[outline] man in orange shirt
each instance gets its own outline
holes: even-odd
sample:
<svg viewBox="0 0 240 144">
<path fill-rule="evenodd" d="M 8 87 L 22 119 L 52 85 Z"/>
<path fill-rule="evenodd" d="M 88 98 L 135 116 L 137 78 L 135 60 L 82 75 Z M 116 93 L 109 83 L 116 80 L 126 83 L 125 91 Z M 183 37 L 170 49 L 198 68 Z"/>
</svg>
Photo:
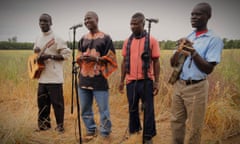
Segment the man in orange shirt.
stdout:
<svg viewBox="0 0 240 144">
<path fill-rule="evenodd" d="M 98 23 L 99 18 L 96 12 L 92 11 L 88 11 L 84 18 L 84 23 L 86 27 L 89 31 L 87 34 L 83 35 L 79 42 L 77 62 L 78 62 L 80 68 L 79 77 L 79 91 L 81 111 L 81 115 L 86 128 L 86 140 L 91 140 L 97 133 L 98 130 L 102 137 L 108 138 L 112 130 L 112 124 L 110 116 L 109 103 L 109 91 L 108 76 L 117 69 L 117 64 L 115 50 L 111 37 L 107 34 L 99 30 Z M 100 119 L 100 125 L 97 129 L 97 125 L 94 119 L 94 113 L 92 108 L 94 99 L 95 99 L 99 109 Z"/>
<path fill-rule="evenodd" d="M 121 78 L 119 87 L 119 91 L 123 94 L 124 85 L 124 81 L 126 77 L 126 85 L 127 95 L 129 106 L 129 130 L 130 134 L 138 133 L 142 129 L 141 127 L 139 115 L 139 107 L 138 107 L 140 98 L 144 103 L 144 112 L 145 110 L 143 141 L 147 144 L 152 143 L 152 137 L 156 135 L 155 119 L 154 112 L 154 101 L 153 97 L 158 94 L 159 84 L 160 62 L 159 64 L 160 50 L 159 45 L 157 40 L 153 37 L 148 35 L 148 33 L 144 30 L 145 20 L 145 16 L 141 13 L 136 13 L 132 16 L 130 24 L 132 32 L 132 35 L 127 39 L 124 42 L 122 50 L 122 56 L 124 57 L 121 66 Z M 142 55 L 147 49 L 150 55 L 149 62 L 149 66 L 147 70 L 147 78 L 145 78 L 143 68 L 145 63 L 142 59 Z M 143 100 L 143 94 L 145 95 Z"/>
</svg>

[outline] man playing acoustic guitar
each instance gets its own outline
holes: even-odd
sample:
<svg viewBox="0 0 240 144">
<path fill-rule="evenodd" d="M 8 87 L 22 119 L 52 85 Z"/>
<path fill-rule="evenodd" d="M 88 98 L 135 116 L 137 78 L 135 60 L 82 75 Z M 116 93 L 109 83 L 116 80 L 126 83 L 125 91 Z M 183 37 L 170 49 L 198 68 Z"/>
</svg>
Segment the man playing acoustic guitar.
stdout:
<svg viewBox="0 0 240 144">
<path fill-rule="evenodd" d="M 47 130 L 51 128 L 50 117 L 50 113 L 51 105 L 53 106 L 57 127 L 54 129 L 59 132 L 64 132 L 64 126 L 63 128 L 64 120 L 64 109 L 63 86 L 64 79 L 63 74 L 63 61 L 67 59 L 71 56 L 71 51 L 63 40 L 56 36 L 51 29 L 52 21 L 51 16 L 45 13 L 40 16 L 39 21 L 39 25 L 42 32 L 42 35 L 38 37 L 34 45 L 34 53 L 37 54 L 37 64 L 42 65 L 41 68 L 39 77 L 34 77 L 38 79 L 38 100 L 37 98 L 39 112 L 38 113 L 38 131 L 42 131 Z"/>
<path fill-rule="evenodd" d="M 185 45 L 183 49 L 179 51 L 179 47 L 177 52 L 173 56 L 171 59 L 171 64 L 173 67 L 179 64 L 178 57 L 182 54 L 182 50 L 188 55 L 183 63 L 182 68 L 180 72 L 179 78 L 174 85 L 174 90 L 172 100 L 172 114 L 171 121 L 172 133 L 173 139 L 172 144 L 182 144 L 185 142 L 188 144 L 201 144 L 201 135 L 207 103 L 208 97 L 208 92 L 209 84 L 207 78 L 208 75 L 213 72 L 215 66 L 219 63 L 221 59 L 221 55 L 223 47 L 223 43 L 221 39 L 213 33 L 213 31 L 207 28 L 208 21 L 211 17 L 211 6 L 207 3 L 200 3 L 193 7 L 191 14 L 191 21 L 192 27 L 196 29 L 186 37 L 179 40 L 179 46 L 183 43 Z M 186 141 L 184 139 L 185 137 L 186 122 L 187 118 L 189 123 L 189 135 Z M 170 81 L 170 83 L 174 84 L 174 81 Z"/>
</svg>

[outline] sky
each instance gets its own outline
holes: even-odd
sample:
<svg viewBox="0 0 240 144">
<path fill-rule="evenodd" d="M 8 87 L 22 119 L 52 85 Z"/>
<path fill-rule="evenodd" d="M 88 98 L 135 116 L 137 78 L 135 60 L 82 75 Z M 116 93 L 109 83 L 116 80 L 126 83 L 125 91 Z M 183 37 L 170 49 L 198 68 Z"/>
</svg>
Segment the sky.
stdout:
<svg viewBox="0 0 240 144">
<path fill-rule="evenodd" d="M 130 25 L 130 20 L 132 15 L 137 12 L 142 12 L 146 18 L 154 18 L 159 19 L 159 23 L 151 23 L 150 33 L 160 41 L 165 40 L 176 40 L 189 34 L 193 29 L 190 23 L 190 15 L 193 7 L 200 2 L 208 2 L 212 7 L 212 17 L 208 23 L 208 28 L 213 30 L 218 35 L 222 38 L 233 39 L 240 39 L 240 1 L 236 0 L 2 0 L 0 6 L 0 41 L 6 41 L 10 38 L 16 36 L 18 42 L 34 42 L 37 36 L 41 34 L 41 32 L 38 24 L 39 20 L 39 16 L 43 13 L 49 13 L 52 17 L 53 23 L 52 28 L 55 33 L 67 41 L 73 41 L 73 30 L 68 30 L 72 26 L 84 22 L 84 16 L 87 11 L 95 11 L 99 17 L 99 29 L 104 32 L 110 35 L 113 41 L 120 40 L 125 40 L 131 34 Z M 76 29 L 76 41 L 78 41 L 82 35 L 88 32 L 88 31 L 84 25 L 81 27 Z M 148 31 L 148 22 L 145 27 Z"/>
</svg>

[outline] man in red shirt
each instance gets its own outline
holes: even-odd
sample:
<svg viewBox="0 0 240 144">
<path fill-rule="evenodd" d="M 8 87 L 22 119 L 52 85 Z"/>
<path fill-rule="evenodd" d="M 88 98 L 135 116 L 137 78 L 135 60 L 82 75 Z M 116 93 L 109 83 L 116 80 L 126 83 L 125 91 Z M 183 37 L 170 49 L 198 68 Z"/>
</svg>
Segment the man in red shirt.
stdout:
<svg viewBox="0 0 240 144">
<path fill-rule="evenodd" d="M 130 26 L 131 26 L 132 34 L 129 38 L 125 40 L 123 45 L 122 52 L 123 60 L 121 66 L 121 78 L 119 87 L 119 91 L 123 94 L 124 85 L 124 81 L 126 77 L 126 83 L 127 95 L 129 106 L 129 130 L 130 134 L 138 133 L 142 129 L 141 127 L 139 115 L 139 109 L 138 105 L 140 98 L 144 103 L 144 109 L 145 113 L 144 122 L 144 133 L 143 135 L 144 139 L 144 143 L 148 144 L 152 142 L 152 137 L 156 135 L 155 119 L 154 112 L 154 101 L 153 97 L 158 94 L 159 84 L 160 62 L 159 64 L 160 50 L 159 45 L 157 40 L 153 37 L 148 35 L 148 33 L 144 30 L 145 20 L 145 16 L 141 13 L 136 13 L 132 16 Z M 149 62 L 149 66 L 147 70 L 147 78 L 145 78 L 143 68 L 145 64 L 142 59 L 142 55 L 147 49 L 150 55 Z M 145 95 L 143 100 L 143 94 Z"/>
</svg>

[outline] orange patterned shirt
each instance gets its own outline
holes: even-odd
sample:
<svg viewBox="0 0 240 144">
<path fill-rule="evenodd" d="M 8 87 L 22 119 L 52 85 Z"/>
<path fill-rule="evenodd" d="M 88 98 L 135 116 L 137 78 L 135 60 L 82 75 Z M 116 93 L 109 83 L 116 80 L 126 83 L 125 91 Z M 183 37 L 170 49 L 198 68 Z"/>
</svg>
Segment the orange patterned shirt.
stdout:
<svg viewBox="0 0 240 144">
<path fill-rule="evenodd" d="M 117 66 L 115 51 L 112 40 L 111 40 L 110 36 L 102 32 L 98 32 L 93 35 L 89 33 L 85 35 L 80 39 L 79 44 L 78 50 L 79 52 L 77 59 L 78 63 L 80 67 L 79 84 L 80 87 L 82 88 L 98 90 L 105 90 L 109 88 L 107 78 L 110 74 L 116 70 Z M 86 59 L 82 60 L 81 59 L 80 61 L 81 57 L 85 57 Z M 104 60 L 105 62 L 98 61 L 98 59 Z"/>
</svg>

